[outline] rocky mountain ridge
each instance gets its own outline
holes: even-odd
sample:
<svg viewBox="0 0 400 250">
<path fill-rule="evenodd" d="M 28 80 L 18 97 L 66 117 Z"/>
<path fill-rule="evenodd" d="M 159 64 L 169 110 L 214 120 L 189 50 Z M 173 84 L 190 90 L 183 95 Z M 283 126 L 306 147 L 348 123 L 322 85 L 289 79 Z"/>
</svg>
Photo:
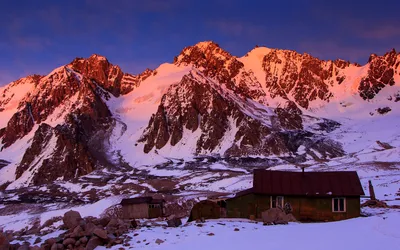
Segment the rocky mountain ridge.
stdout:
<svg viewBox="0 0 400 250">
<path fill-rule="evenodd" d="M 155 70 L 147 70 L 137 76 L 125 73 L 117 66 L 110 63 L 105 57 L 94 55 L 86 59 L 78 58 L 45 76 L 34 75 L 15 81 L 0 89 L 0 148 L 0 159 L 9 163 L 0 169 L 4 174 L 0 184 L 11 183 L 13 187 L 44 184 L 59 179 L 70 180 L 104 167 L 134 166 L 157 164 L 169 158 L 217 155 L 221 157 L 289 157 L 298 161 L 310 159 L 326 160 L 347 154 L 341 143 L 330 137 L 330 133 L 342 125 L 327 109 L 332 107 L 343 113 L 356 111 L 371 106 L 370 113 L 377 104 L 381 108 L 392 105 L 387 115 L 393 113 L 400 94 L 398 86 L 400 82 L 400 56 L 394 49 L 382 56 L 371 55 L 369 62 L 363 66 L 341 60 L 327 61 L 293 51 L 263 48 L 255 48 L 239 59 L 212 42 L 203 42 L 183 49 L 172 64 L 164 64 Z"/>
</svg>

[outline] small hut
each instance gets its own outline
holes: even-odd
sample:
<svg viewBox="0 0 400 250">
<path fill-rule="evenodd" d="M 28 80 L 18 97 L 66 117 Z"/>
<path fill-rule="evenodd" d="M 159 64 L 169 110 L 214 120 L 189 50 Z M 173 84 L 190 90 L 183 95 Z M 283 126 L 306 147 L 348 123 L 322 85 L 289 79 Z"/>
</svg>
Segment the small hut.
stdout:
<svg viewBox="0 0 400 250">
<path fill-rule="evenodd" d="M 221 200 L 204 200 L 195 204 L 192 209 L 189 217 L 188 222 L 203 218 L 206 219 L 217 219 L 223 217 L 225 217 L 226 213 L 226 205 L 225 201 Z"/>
<path fill-rule="evenodd" d="M 126 219 L 131 219 L 152 218 L 156 218 L 164 216 L 164 206 L 165 200 L 161 199 L 154 199 L 151 197 L 139 197 L 136 198 L 123 199 L 120 204 L 122 206 L 123 218 Z"/>
</svg>

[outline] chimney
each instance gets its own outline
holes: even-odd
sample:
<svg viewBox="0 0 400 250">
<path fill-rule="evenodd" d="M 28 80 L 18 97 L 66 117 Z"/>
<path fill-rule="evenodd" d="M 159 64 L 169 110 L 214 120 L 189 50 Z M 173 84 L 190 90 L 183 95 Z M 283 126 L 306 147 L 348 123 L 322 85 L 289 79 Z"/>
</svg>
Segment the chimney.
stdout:
<svg viewBox="0 0 400 250">
<path fill-rule="evenodd" d="M 303 174 L 304 172 L 305 167 L 301 167 L 302 169 Z"/>
<path fill-rule="evenodd" d="M 369 180 L 369 186 L 370 200 L 376 200 L 376 199 L 373 186 L 371 180 Z"/>
</svg>

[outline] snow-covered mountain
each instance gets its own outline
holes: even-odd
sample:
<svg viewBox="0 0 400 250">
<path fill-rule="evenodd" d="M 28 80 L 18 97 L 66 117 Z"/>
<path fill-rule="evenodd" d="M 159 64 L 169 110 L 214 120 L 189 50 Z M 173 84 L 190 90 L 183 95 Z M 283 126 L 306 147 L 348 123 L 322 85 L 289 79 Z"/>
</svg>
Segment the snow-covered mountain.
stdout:
<svg viewBox="0 0 400 250">
<path fill-rule="evenodd" d="M 358 154 L 379 152 L 382 158 L 397 160 L 400 153 L 399 133 L 400 119 L 400 55 L 393 50 L 382 56 L 371 55 L 368 63 L 362 66 L 341 60 L 327 61 L 293 51 L 257 47 L 242 57 L 235 57 L 212 42 L 202 42 L 186 48 L 170 63 L 161 64 L 156 70 L 147 70 L 137 76 L 125 73 L 102 56 L 94 55 L 86 59 L 78 58 L 44 76 L 33 75 L 15 81 L 0 89 L 0 187 L 10 189 L 30 185 L 40 185 L 59 180 L 71 180 L 103 168 L 124 169 L 134 169 L 143 166 L 156 166 L 170 162 L 187 162 L 198 158 L 246 159 L 257 158 L 300 163 L 311 161 L 324 162 L 334 158 Z"/>
</svg>

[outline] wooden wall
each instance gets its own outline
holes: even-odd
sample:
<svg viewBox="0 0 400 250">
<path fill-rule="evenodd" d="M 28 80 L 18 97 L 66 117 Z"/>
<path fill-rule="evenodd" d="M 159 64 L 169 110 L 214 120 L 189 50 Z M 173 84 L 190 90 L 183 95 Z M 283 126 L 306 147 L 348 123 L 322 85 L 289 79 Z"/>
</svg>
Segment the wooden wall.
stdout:
<svg viewBox="0 0 400 250">
<path fill-rule="evenodd" d="M 284 196 L 284 203 L 289 202 L 293 210 L 292 213 L 298 221 L 332 221 L 352 218 L 360 216 L 360 197 L 346 197 L 346 212 L 332 212 L 332 197 L 321 198 L 317 197 Z M 257 218 L 261 218 L 261 213 L 270 208 L 270 196 L 264 195 L 249 194 L 227 200 L 227 217 L 234 218 L 249 218 L 252 214 Z"/>
<path fill-rule="evenodd" d="M 124 205 L 122 208 L 123 213 L 123 217 L 126 219 L 134 219 L 145 218 L 149 218 L 149 211 L 148 204 L 130 204 L 128 205 Z"/>
<path fill-rule="evenodd" d="M 155 218 L 162 217 L 163 213 L 162 212 L 162 208 L 163 208 L 160 204 L 159 206 L 152 208 L 148 208 L 149 216 L 148 218 Z"/>
</svg>

